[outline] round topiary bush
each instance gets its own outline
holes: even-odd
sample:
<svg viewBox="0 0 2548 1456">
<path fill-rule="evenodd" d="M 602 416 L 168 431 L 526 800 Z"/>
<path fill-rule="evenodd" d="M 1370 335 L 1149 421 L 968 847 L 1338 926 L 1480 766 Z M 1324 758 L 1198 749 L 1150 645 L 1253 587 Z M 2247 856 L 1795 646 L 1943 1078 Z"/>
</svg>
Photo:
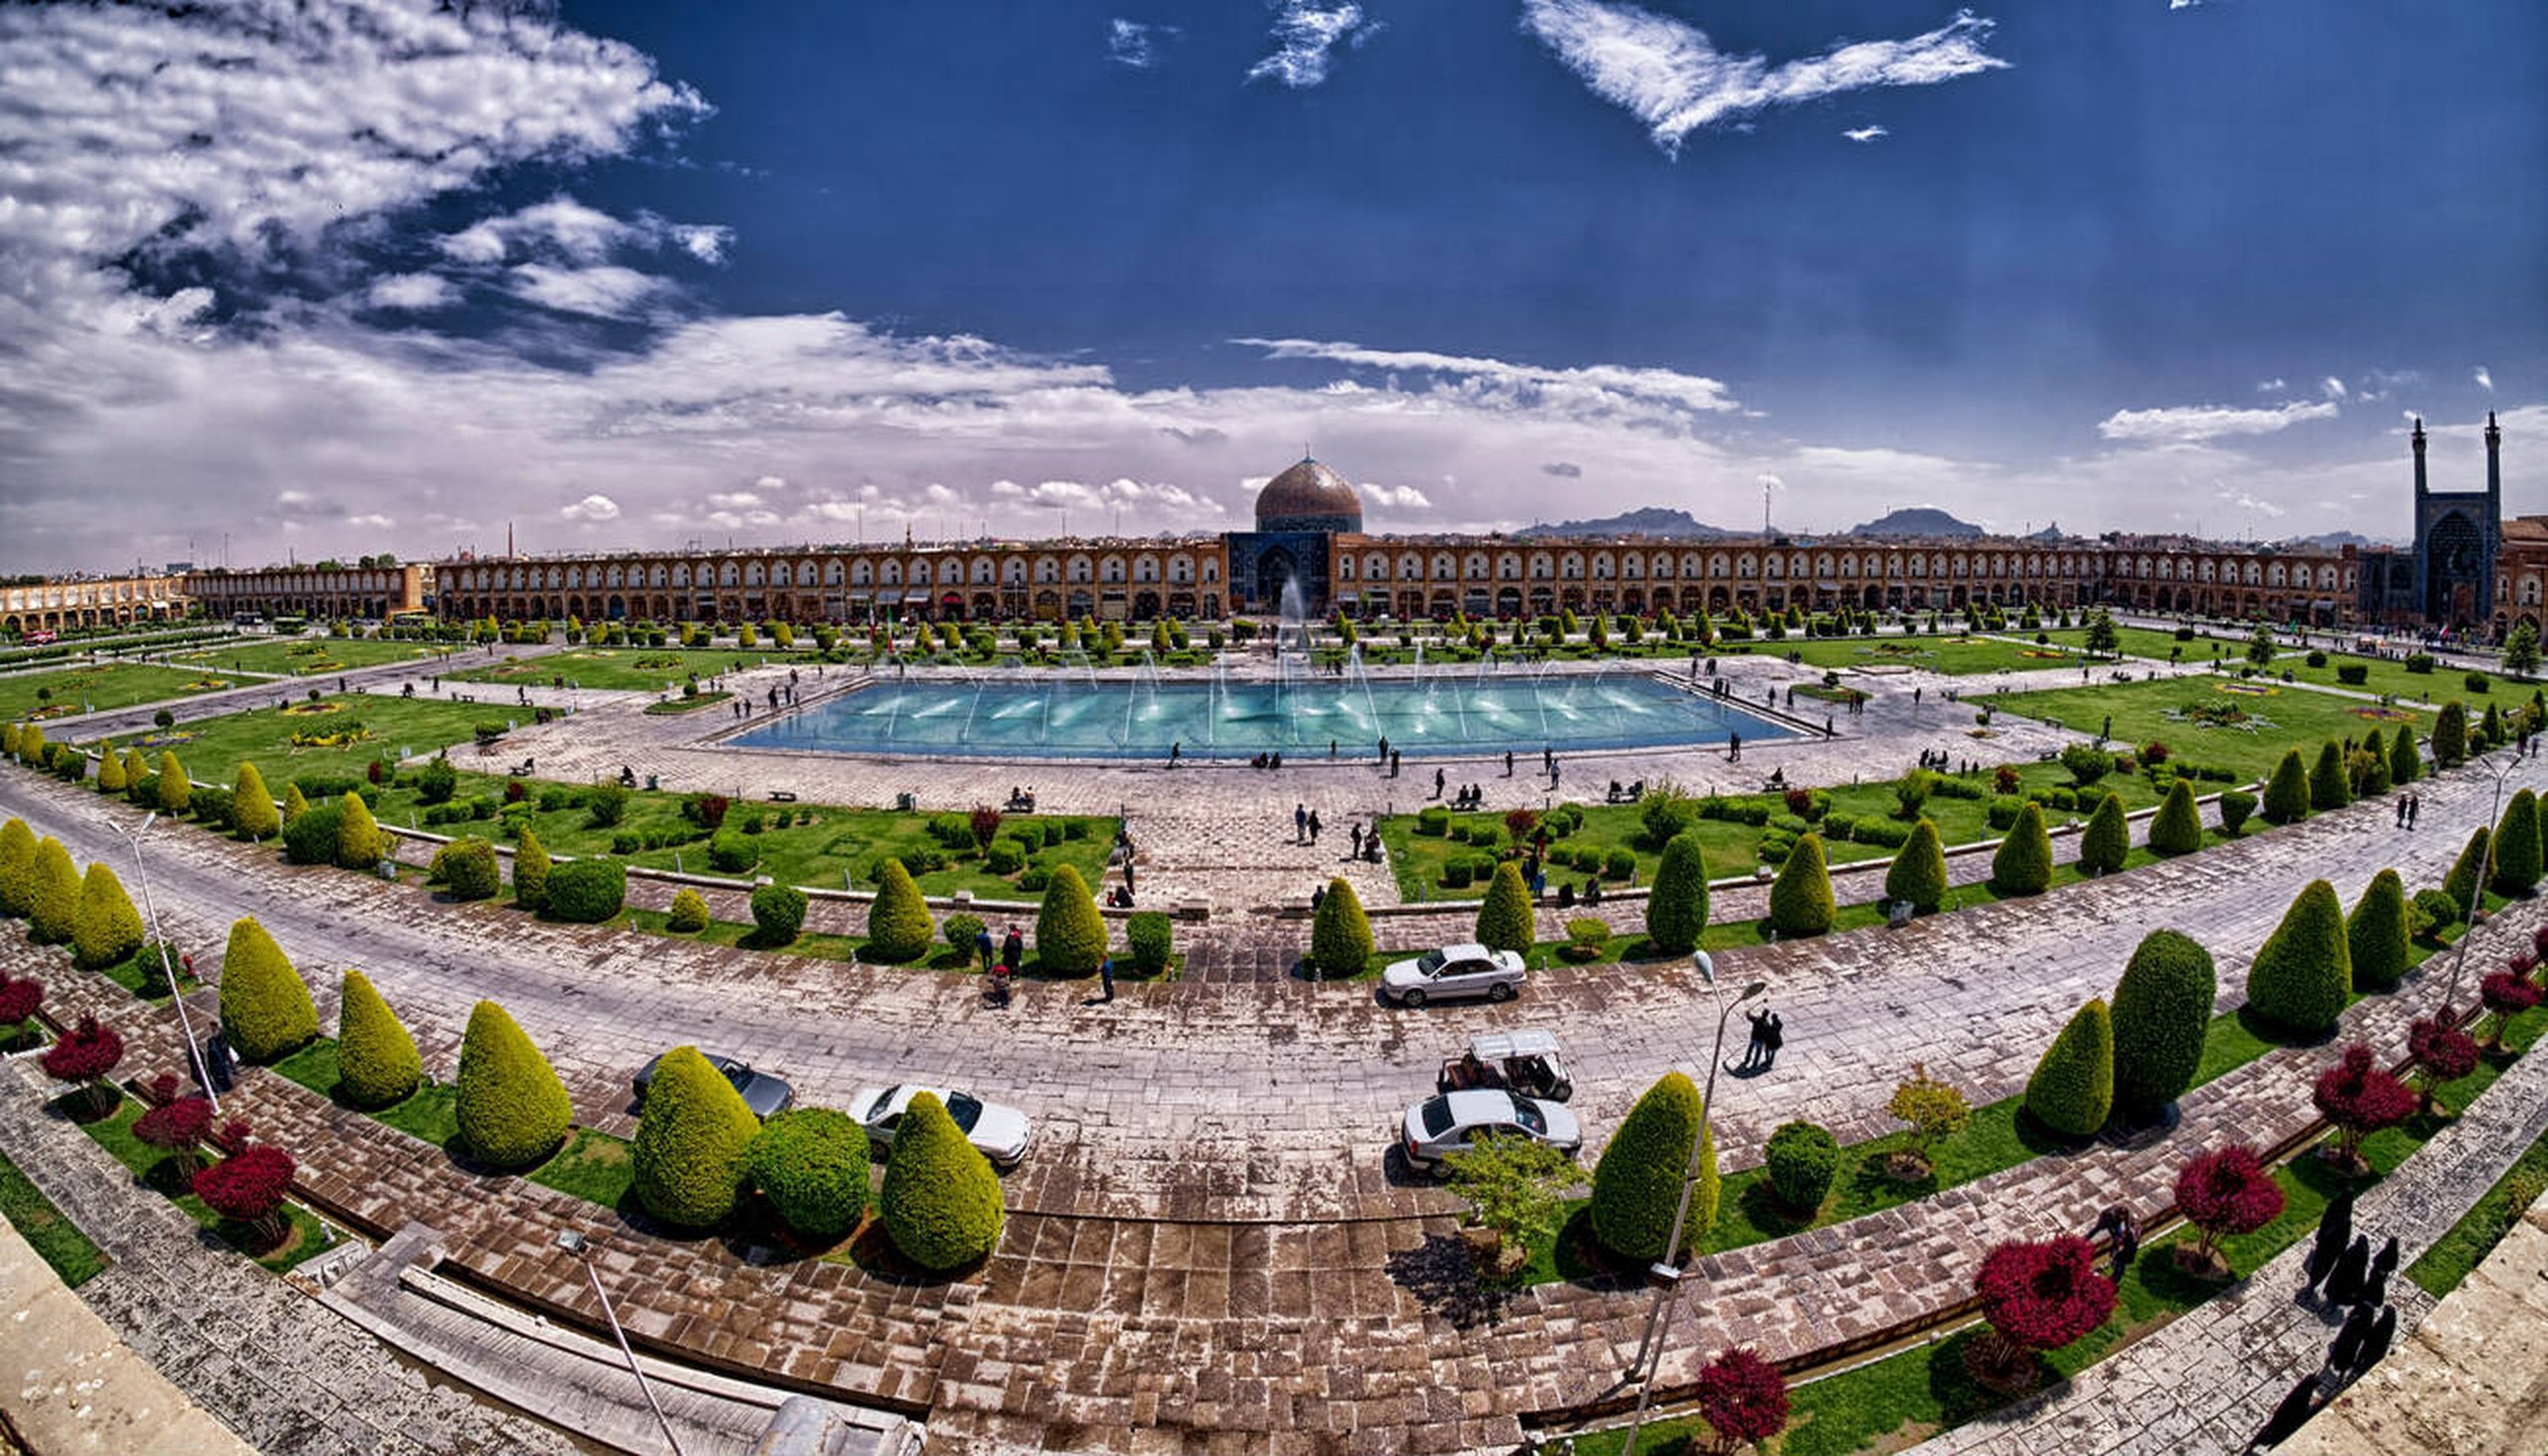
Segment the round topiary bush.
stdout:
<svg viewBox="0 0 2548 1456">
<path fill-rule="evenodd" d="M 1340 979 L 1355 977 L 1366 971 L 1375 949 L 1375 938 L 1368 917 L 1350 883 L 1341 877 L 1332 879 L 1316 913 L 1309 959 L 1320 976 Z"/>
<path fill-rule="evenodd" d="M 2147 844 L 2154 853 L 2171 857 L 2199 851 L 2203 843 L 2203 830 L 2192 782 L 2184 777 L 2175 779 L 2150 827 Z"/>
<path fill-rule="evenodd" d="M 1809 832 L 1798 837 L 1773 885 L 1769 899 L 1771 926 L 1780 936 L 1791 936 L 1822 935 L 1830 929 L 1836 910 L 1820 835 Z"/>
<path fill-rule="evenodd" d="M 1056 866 L 1039 910 L 1035 928 L 1034 945 L 1039 969 L 1047 975 L 1074 976 L 1094 973 L 1107 951 L 1107 930 L 1088 888 L 1075 866 Z"/>
<path fill-rule="evenodd" d="M 1015 838 L 995 838 L 984 853 L 984 869 L 990 874 L 1004 876 L 1017 873 L 1024 868 L 1027 860 L 1027 848 Z"/>
<path fill-rule="evenodd" d="M 780 1114 L 763 1125 L 751 1141 L 746 1159 L 750 1179 L 785 1224 L 797 1234 L 813 1240 L 829 1240 L 851 1231 L 863 1217 L 868 1203 L 871 1147 L 864 1128 L 844 1114 L 829 1109 L 799 1109 Z"/>
<path fill-rule="evenodd" d="M 1595 1167 L 1590 1209 L 1592 1230 L 1599 1243 L 1619 1259 L 1641 1266 L 1665 1258 L 1672 1222 L 1702 1124 L 1703 1101 L 1696 1084 L 1678 1071 L 1668 1073 L 1639 1099 L 1608 1144 Z M 1700 1173 L 1675 1263 L 1712 1227 L 1719 1192 L 1712 1137 L 1698 1147 Z"/>
<path fill-rule="evenodd" d="M 2092 1136 L 2103 1127 L 2113 1107 L 2115 1072 L 2114 1030 L 2108 1006 L 2103 1000 L 2091 1000 L 2072 1017 L 2039 1061 L 2027 1084 L 2024 1107 L 2037 1122 L 2057 1133 L 2078 1139 Z"/>
<path fill-rule="evenodd" d="M 925 898 L 899 859 L 888 858 L 881 862 L 877 876 L 879 888 L 869 909 L 867 925 L 868 941 L 860 953 L 864 960 L 894 964 L 908 963 L 928 953 L 935 936 L 935 928 Z"/>
<path fill-rule="evenodd" d="M 1517 862 L 1507 861 L 1498 864 L 1480 906 L 1476 924 L 1477 940 L 1489 948 L 1527 954 L 1535 940 L 1535 920 L 1528 891 Z"/>
<path fill-rule="evenodd" d="M 1922 914 L 1934 912 L 1947 894 L 1949 879 L 1940 836 L 1932 819 L 1922 816 L 1886 871 L 1885 896 L 1888 901 L 1909 903 Z"/>
<path fill-rule="evenodd" d="M 462 1145 L 479 1161 L 501 1169 L 523 1169 L 545 1159 L 561 1144 L 572 1121 L 572 1108 L 567 1093 L 544 1057 L 501 1006 L 482 1000 L 474 1008 L 465 1032 L 455 1084 L 455 1115 Z"/>
<path fill-rule="evenodd" d="M 2207 949 L 2191 937 L 2171 929 L 2148 934 L 2136 948 L 2117 985 L 2112 1002 L 2114 1112 L 2119 1119 L 2137 1125 L 2151 1121 L 2190 1086 L 2198 1070 L 2218 989 L 2216 967 Z"/>
<path fill-rule="evenodd" d="M 547 908 L 547 886 L 554 863 L 531 827 L 526 823 L 517 842 L 513 863 L 513 879 L 516 903 L 522 908 L 535 912 Z"/>
<path fill-rule="evenodd" d="M 2332 1030 L 2345 1005 L 2352 982 L 2351 958 L 2342 907 L 2330 883 L 2317 879 L 2303 889 L 2251 963 L 2246 986 L 2248 1004 L 2259 1016 L 2294 1035 L 2309 1036 Z"/>
<path fill-rule="evenodd" d="M 706 929 L 710 921 L 709 907 L 703 896 L 694 888 L 685 887 L 675 895 L 667 913 L 666 926 L 669 931 L 681 934 L 694 934 Z"/>
<path fill-rule="evenodd" d="M 322 800 L 286 819 L 283 837 L 287 862 L 299 865 L 325 865 L 334 863 L 342 814 L 341 804 L 334 800 Z"/>
<path fill-rule="evenodd" d="M 2097 806 L 2081 833 L 2078 863 L 2083 871 L 2099 875 L 2116 873 L 2123 868 L 2130 849 L 2128 822 L 2121 796 L 2108 791 Z"/>
<path fill-rule="evenodd" d="M 2052 869 L 2052 853 L 2040 806 L 2029 801 L 2021 808 L 2017 819 L 1994 856 L 1990 888 L 2001 896 L 2030 896 L 2043 893 L 2049 887 Z"/>
<path fill-rule="evenodd" d="M 493 899 L 501 890 L 501 865 L 495 846 L 485 839 L 464 838 L 446 845 L 435 854 L 429 878 L 440 882 L 455 901 L 469 902 Z"/>
<path fill-rule="evenodd" d="M 808 903 L 806 895 L 794 886 L 773 883 L 756 887 L 748 899 L 755 926 L 754 943 L 761 946 L 779 946 L 793 943 L 801 933 Z"/>
<path fill-rule="evenodd" d="M 2412 919 L 2403 881 L 2395 869 L 2383 869 L 2370 884 L 2347 921 L 2346 936 L 2351 964 L 2353 989 L 2360 992 L 2384 992 L 2393 990 L 2404 980 L 2411 951 Z"/>
<path fill-rule="evenodd" d="M 1695 948 L 1709 919 L 1709 897 L 1703 842 L 1697 834 L 1685 831 L 1666 842 L 1649 895 L 1645 917 L 1647 936 L 1657 953 L 1682 956 Z"/>
<path fill-rule="evenodd" d="M 881 1215 L 888 1234 L 899 1253 L 927 1270 L 942 1272 L 963 1267 L 987 1256 L 996 1245 L 1004 1216 L 998 1180 L 987 1159 L 967 1143 L 936 1096 L 925 1092 L 914 1096 L 895 1134 L 881 1189 Z"/>
<path fill-rule="evenodd" d="M 2307 770 L 2296 746 L 2286 751 L 2267 785 L 2262 800 L 2262 816 L 2269 824 L 2282 825 L 2298 822 L 2308 817 L 2310 805 L 2310 789 Z"/>
<path fill-rule="evenodd" d="M 709 843 L 711 868 L 723 873 L 743 873 L 757 862 L 758 854 L 754 839 L 740 832 L 740 828 L 720 828 L 712 836 Z"/>
<path fill-rule="evenodd" d="M 710 1065 L 696 1047 L 682 1045 L 661 1057 L 646 1092 L 630 1153 L 634 1192 L 649 1214 L 682 1228 L 705 1228 L 720 1223 L 731 1213 L 748 1170 L 748 1153 L 761 1126 L 727 1078 Z"/>
<path fill-rule="evenodd" d="M 303 1046 L 319 1032 L 314 1003 L 304 980 L 267 932 L 252 918 L 241 918 L 232 928 L 223 959 L 219 996 L 221 1024 L 233 1047 L 250 1062 L 270 1062 Z"/>
<path fill-rule="evenodd" d="M 127 960 L 142 944 L 145 936 L 141 918 L 109 867 L 102 863 L 92 863 L 81 885 L 73 942 L 75 963 L 85 968 L 103 968 Z"/>
<path fill-rule="evenodd" d="M 552 867 L 545 889 L 547 915 L 559 921 L 581 924 L 598 924 L 616 917 L 624 907 L 626 878 L 624 866 L 615 861 L 588 857 Z"/>
<path fill-rule="evenodd" d="M 1173 928 L 1169 916 L 1159 912 L 1139 912 L 1127 918 L 1125 925 L 1125 939 L 1135 970 L 1142 975 L 1157 975 L 1168 967 L 1172 953 Z"/>
<path fill-rule="evenodd" d="M 2221 828 L 2226 835 L 2234 838 L 2239 834 L 2244 823 L 2257 807 L 2257 796 L 2242 790 L 2224 790 L 2219 798 L 2218 805 Z"/>
<path fill-rule="evenodd" d="M 1840 1156 L 1839 1144 L 1830 1132 L 1812 1123 L 1798 1121 L 1779 1126 L 1768 1141 L 1764 1153 L 1770 1183 L 1780 1202 L 1793 1214 L 1809 1217 L 1822 1206 L 1836 1173 Z"/>
<path fill-rule="evenodd" d="M 402 1101 L 417 1091 L 422 1079 L 421 1057 L 412 1037 L 359 969 L 347 968 L 342 979 L 337 1055 L 339 1092 L 356 1107 L 376 1110 Z"/>
</svg>

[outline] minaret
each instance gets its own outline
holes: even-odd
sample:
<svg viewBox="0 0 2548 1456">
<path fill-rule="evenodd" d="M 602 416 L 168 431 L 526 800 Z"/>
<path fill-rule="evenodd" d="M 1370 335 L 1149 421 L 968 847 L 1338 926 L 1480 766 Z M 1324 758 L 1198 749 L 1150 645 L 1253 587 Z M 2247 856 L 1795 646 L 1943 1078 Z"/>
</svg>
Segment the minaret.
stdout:
<svg viewBox="0 0 2548 1456">
<path fill-rule="evenodd" d="M 2426 459 L 2427 439 L 2421 417 L 2415 417 L 2411 439 L 2413 452 L 2416 497 L 2421 502 L 2428 493 L 2428 484 Z"/>
<path fill-rule="evenodd" d="M 2500 432 L 2494 411 L 2490 410 L 2484 436 L 2486 451 L 2486 484 L 2491 514 L 2500 520 Z"/>
</svg>

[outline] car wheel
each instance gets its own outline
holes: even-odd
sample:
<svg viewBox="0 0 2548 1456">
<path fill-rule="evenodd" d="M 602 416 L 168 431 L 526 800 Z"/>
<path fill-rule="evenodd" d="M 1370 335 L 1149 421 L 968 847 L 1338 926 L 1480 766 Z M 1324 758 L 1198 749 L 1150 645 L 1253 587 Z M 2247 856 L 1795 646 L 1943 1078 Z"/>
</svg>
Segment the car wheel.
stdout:
<svg viewBox="0 0 2548 1456">
<path fill-rule="evenodd" d="M 1516 992 L 1512 983 L 1499 981 L 1491 985 L 1488 990 L 1488 1000 L 1495 1002 L 1503 1002 L 1512 999 Z"/>
<path fill-rule="evenodd" d="M 1407 1008 L 1419 1008 L 1425 1003 L 1425 992 L 1420 989 L 1411 989 L 1401 994 L 1400 1003 Z"/>
</svg>

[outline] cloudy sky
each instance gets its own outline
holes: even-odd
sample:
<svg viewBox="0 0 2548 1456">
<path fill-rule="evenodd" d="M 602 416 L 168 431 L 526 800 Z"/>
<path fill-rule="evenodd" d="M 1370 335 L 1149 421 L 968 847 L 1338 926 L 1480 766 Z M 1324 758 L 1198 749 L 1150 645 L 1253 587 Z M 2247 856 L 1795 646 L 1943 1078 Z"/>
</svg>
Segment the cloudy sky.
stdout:
<svg viewBox="0 0 2548 1456">
<path fill-rule="evenodd" d="M 1254 485 L 1309 449 L 1363 486 L 1373 529 L 1487 528 L 1664 504 L 1726 525 L 1817 530 L 1928 503 L 2001 528 L 2195 529 L 2222 536 L 2406 532 L 2404 415 L 2434 423 L 2436 485 L 2477 486 L 2483 411 L 2504 412 L 2509 509 L 2548 509 L 2548 8 L 2532 0 L 2136 0 L 1956 10 L 1923 0 L 1203 0 L 441 7 L 426 0 L 235 0 L 190 8 L 0 8 L 0 570 L 502 550 L 510 524 L 523 548 L 1220 528 L 1245 521 Z"/>
</svg>

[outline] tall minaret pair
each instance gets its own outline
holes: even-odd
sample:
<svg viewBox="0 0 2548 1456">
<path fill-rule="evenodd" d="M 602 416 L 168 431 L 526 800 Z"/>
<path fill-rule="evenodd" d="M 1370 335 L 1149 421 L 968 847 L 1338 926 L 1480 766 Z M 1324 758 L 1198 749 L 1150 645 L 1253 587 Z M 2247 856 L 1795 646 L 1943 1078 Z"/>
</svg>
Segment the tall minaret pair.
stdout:
<svg viewBox="0 0 2548 1456">
<path fill-rule="evenodd" d="M 2495 412 L 2490 409 L 2484 433 L 2486 452 L 2486 491 L 2491 501 L 2500 508 L 2500 431 Z M 2429 493 L 2427 470 L 2427 436 L 2422 420 L 2419 415 L 2414 420 L 2411 438 L 2414 466 L 2416 495 L 2421 499 Z M 2500 509 L 2494 514 L 2500 520 Z"/>
</svg>

